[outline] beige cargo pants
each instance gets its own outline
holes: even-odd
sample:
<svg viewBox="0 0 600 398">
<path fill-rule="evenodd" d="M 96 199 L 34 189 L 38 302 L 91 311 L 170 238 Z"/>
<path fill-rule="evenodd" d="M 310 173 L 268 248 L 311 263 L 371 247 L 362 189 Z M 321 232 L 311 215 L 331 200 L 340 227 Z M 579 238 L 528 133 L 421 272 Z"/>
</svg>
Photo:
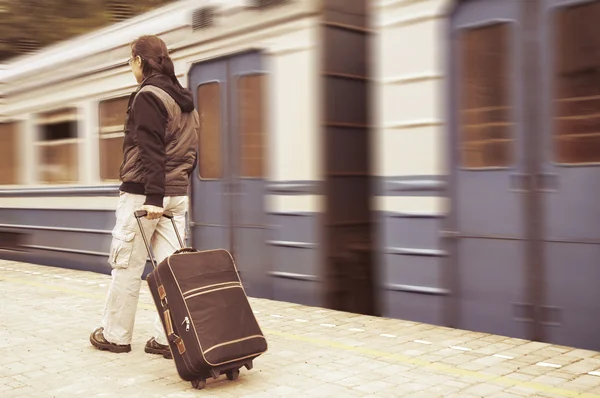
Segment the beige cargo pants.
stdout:
<svg viewBox="0 0 600 398">
<path fill-rule="evenodd" d="M 113 237 L 110 249 L 109 263 L 112 267 L 112 280 L 110 285 L 102 319 L 103 335 L 109 342 L 121 345 L 131 344 L 135 318 L 141 284 L 141 277 L 143 273 L 148 255 L 134 213 L 141 208 L 145 201 L 145 195 L 139 195 L 121 192 L 116 211 L 116 224 L 112 232 Z M 179 248 L 178 240 L 170 220 L 164 217 L 156 220 L 141 219 L 146 236 L 151 242 L 157 264 Z M 188 197 L 184 196 L 164 197 L 163 209 L 172 212 L 181 237 L 185 240 L 185 217 L 188 210 Z M 156 341 L 160 344 L 168 345 L 160 318 L 157 313 L 154 323 Z"/>
</svg>

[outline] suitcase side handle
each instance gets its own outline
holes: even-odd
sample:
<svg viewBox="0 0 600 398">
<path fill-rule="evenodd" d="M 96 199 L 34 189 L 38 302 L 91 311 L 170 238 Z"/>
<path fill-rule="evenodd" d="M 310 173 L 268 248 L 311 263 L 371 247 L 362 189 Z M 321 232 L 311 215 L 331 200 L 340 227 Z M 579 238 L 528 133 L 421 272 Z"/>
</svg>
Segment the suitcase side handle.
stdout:
<svg viewBox="0 0 600 398">
<path fill-rule="evenodd" d="M 134 212 L 135 217 L 136 219 L 145 245 L 152 264 L 155 269 L 157 268 L 156 260 L 155 259 L 149 243 L 141 223 L 140 219 L 147 216 L 147 211 L 143 210 L 139 210 Z M 171 223 L 175 232 L 181 248 L 182 249 L 186 248 L 177 228 L 172 212 L 168 211 L 164 211 L 162 216 L 166 218 L 171 220 Z"/>
</svg>

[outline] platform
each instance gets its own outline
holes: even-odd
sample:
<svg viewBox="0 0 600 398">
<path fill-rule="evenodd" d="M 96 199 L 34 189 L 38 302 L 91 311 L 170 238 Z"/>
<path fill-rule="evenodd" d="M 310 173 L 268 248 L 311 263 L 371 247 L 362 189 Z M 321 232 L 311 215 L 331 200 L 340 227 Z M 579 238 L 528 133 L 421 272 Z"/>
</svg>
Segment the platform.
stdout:
<svg viewBox="0 0 600 398">
<path fill-rule="evenodd" d="M 193 390 L 190 383 L 180 379 L 171 360 L 144 353 L 143 346 L 151 334 L 155 310 L 147 286 L 143 282 L 131 353 L 117 354 L 95 350 L 89 343 L 89 334 L 98 325 L 110 276 L 94 273 L 5 261 L 0 263 L 0 397 L 60 397 L 224 397 L 466 397 L 600 397 L 600 353 L 596 352 L 392 319 L 363 316 L 282 302 L 251 298 L 251 303 L 269 344 L 269 351 L 257 359 L 251 371 L 243 369 L 237 381 L 229 381 L 223 376 L 216 380 L 209 380 L 204 391 Z"/>
</svg>

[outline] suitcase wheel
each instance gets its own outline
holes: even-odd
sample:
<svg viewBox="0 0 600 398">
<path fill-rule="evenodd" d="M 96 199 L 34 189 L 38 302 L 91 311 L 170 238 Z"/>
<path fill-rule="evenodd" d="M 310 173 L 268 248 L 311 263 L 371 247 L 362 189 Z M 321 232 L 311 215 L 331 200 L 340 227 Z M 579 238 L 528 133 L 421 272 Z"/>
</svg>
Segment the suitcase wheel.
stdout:
<svg viewBox="0 0 600 398">
<path fill-rule="evenodd" d="M 236 370 L 230 370 L 226 372 L 227 379 L 231 381 L 236 380 L 238 377 L 240 373 L 239 369 L 234 369 Z"/>
<path fill-rule="evenodd" d="M 212 375 L 213 379 L 217 379 L 222 373 L 213 368 L 213 369 L 210 370 L 210 375 Z"/>
<path fill-rule="evenodd" d="M 200 390 L 206 387 L 206 380 L 204 379 L 198 379 L 191 382 L 193 387 L 194 388 Z"/>
</svg>

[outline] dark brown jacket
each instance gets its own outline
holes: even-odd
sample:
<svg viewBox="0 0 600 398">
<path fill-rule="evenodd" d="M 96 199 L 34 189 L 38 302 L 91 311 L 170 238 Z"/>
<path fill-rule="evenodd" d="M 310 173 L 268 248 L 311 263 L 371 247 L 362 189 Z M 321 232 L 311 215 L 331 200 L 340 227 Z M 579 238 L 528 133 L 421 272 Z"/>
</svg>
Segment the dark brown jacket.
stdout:
<svg viewBox="0 0 600 398">
<path fill-rule="evenodd" d="M 153 75 L 143 81 L 138 90 L 130 96 L 123 148 L 124 158 L 121 166 L 120 175 L 122 183 L 120 190 L 125 192 L 146 195 L 145 204 L 162 207 L 164 196 L 178 196 L 187 194 L 191 174 L 197 162 L 197 133 L 199 118 L 194 106 L 192 92 L 173 82 L 169 77 L 161 75 Z"/>
</svg>

